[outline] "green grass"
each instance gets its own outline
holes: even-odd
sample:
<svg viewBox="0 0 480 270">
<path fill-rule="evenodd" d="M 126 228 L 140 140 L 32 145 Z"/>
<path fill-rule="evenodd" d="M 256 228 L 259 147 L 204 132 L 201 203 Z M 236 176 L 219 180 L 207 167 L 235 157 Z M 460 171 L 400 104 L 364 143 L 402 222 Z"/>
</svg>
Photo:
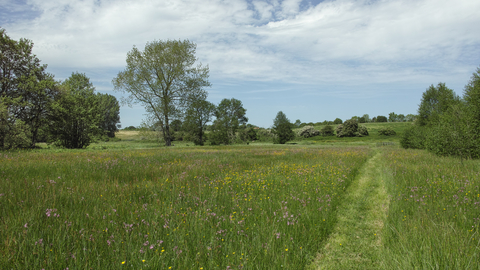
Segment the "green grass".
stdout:
<svg viewBox="0 0 480 270">
<path fill-rule="evenodd" d="M 424 151 L 419 151 L 398 149 L 386 151 L 382 159 L 393 180 L 386 183 L 391 199 L 388 216 L 386 220 L 383 234 L 385 247 L 384 254 L 386 269 L 480 269 L 480 237 L 479 233 L 480 217 L 480 178 L 479 161 L 465 161 L 461 164 L 459 159 L 438 157 Z"/>
<path fill-rule="evenodd" d="M 162 147 L 156 141 L 144 140 L 138 134 L 126 132 L 117 134 L 121 141 L 96 143 L 83 150 L 70 150 L 53 148 L 6 152 L 0 154 L 0 269 L 123 269 L 251 269 L 302 269 L 306 267 L 328 269 L 480 269 L 480 208 L 480 161 L 438 157 L 424 151 L 400 149 L 396 146 L 375 147 L 375 143 L 390 140 L 397 143 L 399 136 L 370 138 L 330 138 L 332 142 L 315 138 L 295 141 L 285 145 L 257 142 L 247 145 L 194 147 L 190 142 L 175 142 L 175 147 Z M 366 124 L 370 131 L 389 126 L 400 133 L 409 123 Z"/>
<path fill-rule="evenodd" d="M 122 268 L 135 269 L 212 269 L 240 268 L 249 269 L 299 269 L 310 263 L 335 224 L 337 207 L 342 200 L 345 190 L 367 158 L 369 150 L 365 148 L 329 149 L 282 146 L 244 147 L 167 148 L 134 150 L 77 150 L 65 152 L 37 151 L 4 153 L 0 156 L 0 240 L 0 269 L 22 269 L 27 266 L 33 269 L 118 269 Z"/>
<path fill-rule="evenodd" d="M 310 265 L 310 269 L 380 269 L 382 266 L 382 233 L 383 223 L 387 214 L 389 201 L 383 180 L 385 179 L 382 169 L 380 161 L 382 154 L 378 151 L 375 156 L 368 161 L 366 165 L 362 168 L 358 177 L 348 188 L 347 193 L 338 211 L 337 217 L 338 221 L 330 237 L 314 263 Z"/>
</svg>

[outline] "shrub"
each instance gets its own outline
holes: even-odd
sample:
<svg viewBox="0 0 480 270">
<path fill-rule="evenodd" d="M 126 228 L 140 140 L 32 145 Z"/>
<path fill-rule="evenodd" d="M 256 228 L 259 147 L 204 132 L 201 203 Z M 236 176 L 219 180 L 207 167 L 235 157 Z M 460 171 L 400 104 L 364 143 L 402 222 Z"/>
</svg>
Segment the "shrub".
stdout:
<svg viewBox="0 0 480 270">
<path fill-rule="evenodd" d="M 334 136 L 334 130 L 332 126 L 328 125 L 324 126 L 320 131 L 320 135 L 325 136 Z"/>
<path fill-rule="evenodd" d="M 420 126 L 412 125 L 411 127 L 406 129 L 403 134 L 400 140 L 400 144 L 403 148 L 408 149 L 408 148 L 415 149 L 425 149 L 425 145 L 426 133 L 425 128 Z"/>
<path fill-rule="evenodd" d="M 336 118 L 333 122 L 335 124 L 342 124 L 343 122 L 340 118 Z"/>
<path fill-rule="evenodd" d="M 302 128 L 297 132 L 297 136 L 305 138 L 309 138 L 311 137 L 320 135 L 320 131 L 316 130 L 313 126 L 306 126 Z"/>
<path fill-rule="evenodd" d="M 396 135 L 396 132 L 390 128 L 388 126 L 387 128 L 383 128 L 378 131 L 379 135 L 391 136 Z"/>
<path fill-rule="evenodd" d="M 359 136 L 368 136 L 369 134 L 367 128 L 364 126 L 359 126 L 358 128 L 358 132 Z"/>
<path fill-rule="evenodd" d="M 358 135 L 357 130 L 358 132 L 358 124 L 356 120 L 346 120 L 343 124 L 338 126 L 337 129 L 337 137 L 354 137 Z"/>
</svg>

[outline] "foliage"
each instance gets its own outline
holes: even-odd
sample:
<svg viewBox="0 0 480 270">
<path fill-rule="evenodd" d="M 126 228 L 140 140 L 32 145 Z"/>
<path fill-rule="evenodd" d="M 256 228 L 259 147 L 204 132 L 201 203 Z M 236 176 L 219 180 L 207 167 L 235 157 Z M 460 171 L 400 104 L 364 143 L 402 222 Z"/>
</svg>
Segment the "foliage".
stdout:
<svg viewBox="0 0 480 270">
<path fill-rule="evenodd" d="M 477 68 L 476 72 L 472 74 L 471 80 L 469 82 L 465 87 L 464 92 L 464 99 L 466 103 L 466 108 L 465 108 L 468 112 L 468 117 L 470 122 L 471 132 L 473 136 L 470 139 L 475 140 L 475 144 L 480 145 L 480 68 Z M 480 152 L 475 155 L 480 157 Z"/>
<path fill-rule="evenodd" d="M 124 130 L 136 130 L 138 129 L 134 126 L 129 126 L 123 129 Z"/>
<path fill-rule="evenodd" d="M 323 127 L 320 131 L 320 135 L 325 136 L 334 136 L 335 134 L 334 135 L 334 130 L 333 126 L 329 125 L 327 125 Z"/>
<path fill-rule="evenodd" d="M 427 135 L 427 131 L 425 127 L 422 127 L 417 125 L 413 125 L 404 131 L 400 140 L 400 144 L 403 148 L 408 149 L 408 148 L 415 149 L 425 149 L 425 143 Z"/>
<path fill-rule="evenodd" d="M 117 99 L 113 95 L 97 93 L 97 97 L 99 101 L 99 112 L 103 115 L 99 125 L 100 129 L 104 131 L 108 137 L 113 138 L 118 130 L 117 123 L 120 123 L 120 117 L 119 115 L 120 111 L 120 107 Z"/>
<path fill-rule="evenodd" d="M 388 121 L 387 117 L 379 115 L 379 117 L 378 115 L 375 119 L 375 122 L 388 122 Z"/>
<path fill-rule="evenodd" d="M 417 118 L 417 116 L 412 114 L 407 114 L 405 117 L 405 121 L 408 122 L 414 122 Z"/>
<path fill-rule="evenodd" d="M 358 129 L 357 131 L 360 137 L 361 136 L 367 136 L 369 135 L 368 130 L 365 126 L 361 125 L 357 127 L 359 128 Z"/>
<path fill-rule="evenodd" d="M 210 102 L 206 101 L 205 96 L 201 96 L 192 100 L 189 107 L 186 112 L 185 120 L 183 125 L 183 129 L 189 134 L 189 140 L 193 141 L 195 145 L 203 145 L 206 139 L 205 134 L 206 124 L 211 121 L 216 109 L 215 105 Z"/>
<path fill-rule="evenodd" d="M 390 114 L 389 112 L 388 121 L 391 122 L 397 122 L 398 115 L 396 113 L 392 112 Z"/>
<path fill-rule="evenodd" d="M 40 128 L 46 124 L 46 119 L 48 108 L 53 99 L 58 93 L 57 87 L 52 75 L 45 72 L 47 65 L 40 65 L 40 60 L 32 53 L 33 43 L 27 39 L 13 40 L 6 34 L 5 30 L 0 28 L 0 103 L 2 104 L 0 118 L 0 149 L 5 149 L 21 147 L 34 147 L 37 142 Z"/>
<path fill-rule="evenodd" d="M 241 143 L 245 143 L 245 141 L 248 145 L 250 141 L 254 141 L 258 139 L 257 132 L 254 126 L 245 125 L 241 127 L 237 135 L 238 139 Z"/>
<path fill-rule="evenodd" d="M 389 127 L 381 129 L 378 131 L 379 135 L 389 136 L 393 136 L 396 135 L 396 132 L 392 129 Z"/>
<path fill-rule="evenodd" d="M 275 136 L 271 129 L 260 128 L 257 132 L 257 139 L 262 142 L 270 142 L 274 140 Z"/>
<path fill-rule="evenodd" d="M 93 85 L 85 74 L 78 73 L 72 73 L 72 75 L 62 83 L 62 92 L 56 98 L 51 110 L 50 117 L 50 129 L 53 139 L 57 145 L 67 148 L 85 148 L 93 141 L 95 136 L 99 135 L 102 131 L 99 127 L 101 122 L 104 118 L 99 106 L 100 100 L 95 94 Z"/>
<path fill-rule="evenodd" d="M 358 135 L 358 122 L 355 120 L 353 120 L 349 119 L 351 120 L 346 120 L 343 124 L 338 126 L 337 129 L 337 137 L 354 137 Z"/>
<path fill-rule="evenodd" d="M 216 106 L 215 115 L 216 119 L 213 124 L 211 133 L 209 135 L 209 139 L 212 144 L 216 145 L 223 144 L 227 145 L 233 143 L 236 138 L 236 133 L 240 125 L 246 124 L 248 122 L 248 118 L 245 116 L 246 112 L 241 101 L 234 98 L 230 99 L 223 99 L 217 107 Z"/>
<path fill-rule="evenodd" d="M 316 130 L 313 126 L 305 126 L 296 132 L 298 137 L 308 138 L 320 135 L 320 131 Z"/>
<path fill-rule="evenodd" d="M 359 119 L 358 117 L 358 122 L 361 123 L 366 123 L 366 119 L 364 117 L 360 117 Z"/>
<path fill-rule="evenodd" d="M 184 108 L 190 96 L 204 92 L 203 88 L 210 86 L 208 79 L 209 68 L 200 66 L 194 66 L 197 60 L 195 56 L 196 45 L 188 40 L 182 41 L 169 40 L 165 41 L 154 41 L 146 44 L 144 51 L 140 51 L 135 46 L 127 55 L 127 67 L 114 78 L 112 82 L 116 90 L 124 92 L 130 95 L 124 100 L 127 104 L 138 103 L 142 104 L 151 118 L 155 119 L 159 124 L 166 146 L 170 146 L 172 139 L 170 128 L 171 121 L 180 118 L 184 111 Z"/>
<path fill-rule="evenodd" d="M 337 118 L 332 122 L 335 124 L 342 124 L 343 123 L 342 119 L 338 118 Z"/>
<path fill-rule="evenodd" d="M 274 123 L 272 128 L 272 132 L 275 134 L 274 141 L 275 144 L 284 144 L 289 141 L 295 138 L 295 134 L 292 129 L 294 127 L 286 116 L 282 111 L 279 111 L 276 116 L 274 120 Z"/>
<path fill-rule="evenodd" d="M 445 83 L 439 83 L 436 87 L 432 85 L 422 94 L 422 98 L 418 110 L 418 118 L 417 123 L 421 126 L 429 125 L 429 126 L 433 125 L 439 121 L 440 115 L 447 111 L 449 107 L 459 102 L 459 98 L 455 94 L 452 89 L 446 87 Z"/>
<path fill-rule="evenodd" d="M 372 122 L 372 120 L 371 120 L 369 115 L 367 114 L 365 114 L 361 117 L 364 118 L 366 123 Z"/>
</svg>

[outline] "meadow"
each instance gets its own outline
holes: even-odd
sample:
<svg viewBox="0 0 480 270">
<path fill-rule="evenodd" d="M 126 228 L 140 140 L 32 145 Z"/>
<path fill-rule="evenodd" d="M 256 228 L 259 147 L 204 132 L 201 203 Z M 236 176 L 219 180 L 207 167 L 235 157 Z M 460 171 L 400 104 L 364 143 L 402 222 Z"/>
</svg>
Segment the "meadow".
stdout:
<svg viewBox="0 0 480 270">
<path fill-rule="evenodd" d="M 406 269 L 480 269 L 480 237 L 478 231 L 480 224 L 480 162 L 435 156 L 425 151 L 399 149 L 394 135 L 386 140 L 396 142 L 394 146 L 378 147 L 376 143 L 385 141 L 385 137 L 353 138 L 342 142 L 342 138 L 332 138 L 335 143 L 325 142 L 319 137 L 294 142 L 288 145 L 257 143 L 247 145 L 195 147 L 186 142 L 175 143 L 175 147 L 165 148 L 152 141 L 139 139 L 138 134 L 131 132 L 119 132 L 120 141 L 94 144 L 83 150 L 43 149 L 0 153 L 0 269 L 305 269 Z M 335 268 L 337 258 L 330 258 L 333 267 L 325 268 L 317 260 L 319 253 L 342 257 L 342 265 Z M 368 190 L 386 189 L 388 203 L 380 204 L 376 193 Z M 362 200 L 356 203 L 351 188 L 366 188 Z M 386 214 L 369 215 L 369 200 Z M 344 226 L 341 245 L 328 239 L 338 235 L 338 226 Z M 356 185 L 360 177 L 379 177 L 378 181 Z M 357 219 L 342 223 L 341 213 L 355 215 Z M 380 230 L 360 232 L 370 224 L 384 227 Z M 337 245 L 335 251 L 321 253 L 332 243 Z M 355 203 L 357 213 L 342 210 Z M 368 246 L 376 250 L 364 250 Z"/>
<path fill-rule="evenodd" d="M 331 149 L 290 147 L 240 147 L 170 148 L 130 150 L 46 152 L 42 151 L 2 153 L 0 157 L 0 203 L 1 229 L 0 264 L 2 269 L 21 269 L 28 265 L 33 269 L 210 269 L 299 269 L 311 262 L 335 223 L 335 212 L 349 183 L 354 180 L 358 170 L 369 157 L 369 149 L 364 147 Z"/>
<path fill-rule="evenodd" d="M 386 181 L 390 196 L 390 203 L 388 215 L 383 232 L 385 249 L 384 254 L 386 269 L 480 269 L 480 237 L 479 233 L 480 217 L 480 163 L 476 160 L 461 161 L 455 158 L 439 157 L 425 151 L 396 149 L 384 152 L 383 160 L 390 175 L 390 181 Z"/>
</svg>

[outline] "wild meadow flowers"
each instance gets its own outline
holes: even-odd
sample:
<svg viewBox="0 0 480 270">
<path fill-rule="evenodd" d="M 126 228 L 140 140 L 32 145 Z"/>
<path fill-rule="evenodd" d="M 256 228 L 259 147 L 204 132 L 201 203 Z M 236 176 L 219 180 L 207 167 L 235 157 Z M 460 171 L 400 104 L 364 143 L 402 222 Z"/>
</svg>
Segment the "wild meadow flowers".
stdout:
<svg viewBox="0 0 480 270">
<path fill-rule="evenodd" d="M 396 149 L 384 153 L 384 161 L 392 178 L 386 181 L 391 197 L 387 220 L 384 229 L 386 269 L 428 268 L 449 269 L 480 269 L 480 237 L 479 233 L 480 217 L 480 179 L 478 161 L 467 160 L 463 162 L 454 158 L 438 157 L 424 151 Z"/>
<path fill-rule="evenodd" d="M 369 155 L 369 148 L 329 148 L 271 147 L 233 147 L 100 151 L 74 151 L 61 153 L 25 152 L 2 154 L 0 158 L 0 228 L 0 238 L 3 242 L 0 248 L 0 268 L 22 268 L 27 265 L 35 269 L 119 269 L 123 268 L 144 269 L 280 269 L 299 269 L 310 263 L 335 223 L 335 212 L 347 187 Z"/>
</svg>

